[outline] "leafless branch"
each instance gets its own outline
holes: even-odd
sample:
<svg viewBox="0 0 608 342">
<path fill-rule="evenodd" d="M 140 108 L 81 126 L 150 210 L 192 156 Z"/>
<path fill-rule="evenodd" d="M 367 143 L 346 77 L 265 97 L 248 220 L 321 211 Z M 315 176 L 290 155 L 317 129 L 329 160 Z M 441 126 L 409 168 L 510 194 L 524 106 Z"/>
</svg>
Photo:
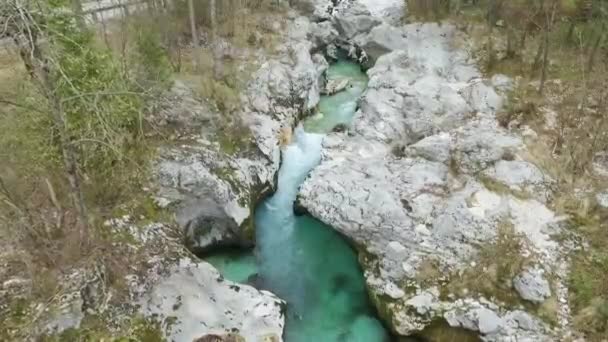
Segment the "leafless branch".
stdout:
<svg viewBox="0 0 608 342">
<path fill-rule="evenodd" d="M 4 99 L 0 99 L 0 103 L 9 105 L 15 107 L 29 110 L 37 112 L 42 114 L 46 114 L 48 113 L 39 109 L 28 105 L 22 104 L 12 101 Z"/>
</svg>

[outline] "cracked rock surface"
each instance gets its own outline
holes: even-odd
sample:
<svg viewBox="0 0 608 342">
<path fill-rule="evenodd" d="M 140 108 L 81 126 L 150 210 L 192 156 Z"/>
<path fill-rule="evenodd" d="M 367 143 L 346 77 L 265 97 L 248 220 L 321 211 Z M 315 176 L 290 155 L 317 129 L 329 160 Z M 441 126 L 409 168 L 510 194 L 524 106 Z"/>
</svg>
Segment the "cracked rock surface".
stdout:
<svg viewBox="0 0 608 342">
<path fill-rule="evenodd" d="M 269 292 L 257 290 L 250 286 L 234 283 L 224 279 L 217 270 L 207 263 L 195 263 L 188 259 L 182 259 L 179 264 L 174 266 L 167 277 L 161 280 L 141 299 L 142 311 L 145 315 L 152 315 L 168 326 L 165 333 L 168 340 L 177 341 L 192 341 L 205 335 L 221 335 L 231 333 L 248 341 L 281 341 L 284 319 L 281 308 L 285 303 Z"/>
<path fill-rule="evenodd" d="M 372 298 L 381 315 L 396 334 L 406 336 L 423 330 L 439 318 L 451 325 L 478 332 L 483 341 L 554 341 L 569 335 L 568 293 L 564 283 L 567 278 L 567 251 L 553 237 L 561 231 L 561 220 L 545 204 L 550 196 L 553 181 L 544 175 L 542 170 L 526 159 L 525 147 L 522 138 L 500 127 L 494 115 L 502 106 L 511 82 L 502 74 L 486 80 L 465 48 L 457 49 L 455 42 L 465 39 L 450 25 L 424 24 L 392 25 L 384 21 L 370 29 L 366 26 L 358 33 L 352 33 L 352 44 L 361 49 L 371 62 L 369 87 L 360 100 L 359 109 L 347 133 L 332 133 L 325 139 L 322 161 L 300 188 L 299 204 L 315 217 L 332 226 L 350 239 L 359 250 Z M 482 251 L 489 250 L 504 237 L 505 228 L 517 247 L 512 262 L 517 273 L 496 286 L 496 295 L 475 292 L 475 279 L 462 279 L 472 272 L 492 272 L 492 266 L 500 260 L 485 260 Z M 524 300 L 540 304 L 551 298 L 557 301 L 557 324 L 543 319 L 533 310 L 524 310 Z M 449 289 L 457 279 L 472 288 L 457 293 Z M 504 302 L 500 290 L 519 302 Z M 348 15 L 354 11 L 342 9 L 333 16 Z M 365 6 L 365 0 L 352 6 Z M 356 9 L 357 16 L 367 15 Z M 342 18 L 332 22 L 349 22 Z"/>
</svg>

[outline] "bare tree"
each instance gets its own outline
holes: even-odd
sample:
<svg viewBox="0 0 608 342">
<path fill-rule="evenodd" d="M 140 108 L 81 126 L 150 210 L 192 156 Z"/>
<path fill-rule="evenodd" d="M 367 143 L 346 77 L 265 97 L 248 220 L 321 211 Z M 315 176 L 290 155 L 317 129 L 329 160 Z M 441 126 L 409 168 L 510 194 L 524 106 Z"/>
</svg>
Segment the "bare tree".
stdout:
<svg viewBox="0 0 608 342">
<path fill-rule="evenodd" d="M 195 10 L 193 0 L 188 0 L 189 18 L 192 38 L 192 42 L 194 47 L 193 60 L 194 67 L 198 70 L 199 66 L 200 48 L 200 43 L 197 31 L 196 18 Z"/>
<path fill-rule="evenodd" d="M 543 58 L 539 91 L 540 95 L 543 93 L 547 76 L 548 68 L 549 61 L 548 61 L 550 41 L 549 40 L 549 35 L 552 28 L 554 22 L 558 4 L 558 0 L 552 0 L 551 10 L 545 12 L 545 20 L 543 36 Z"/>
<path fill-rule="evenodd" d="M 211 23 L 212 50 L 214 62 L 213 74 L 215 80 L 219 80 L 223 77 L 222 54 L 221 44 L 217 38 L 217 13 L 216 0 L 210 0 L 209 4 L 210 4 L 209 8 Z"/>
<path fill-rule="evenodd" d="M 76 17 L 77 22 L 81 30 L 85 30 L 86 28 L 86 24 L 84 16 L 84 13 L 82 5 L 81 0 L 71 0 L 71 4 L 72 10 L 74 13 Z"/>
<path fill-rule="evenodd" d="M 602 23 L 601 27 L 590 52 L 587 64 L 587 68 L 588 72 L 592 71 L 592 70 L 594 66 L 595 59 L 601 45 L 605 38 L 606 34 L 605 30 L 606 24 Z"/>
<path fill-rule="evenodd" d="M 6 34 L 11 38 L 19 50 L 21 58 L 33 81 L 50 104 L 49 113 L 59 138 L 59 148 L 61 152 L 65 174 L 69 187 L 69 196 L 78 215 L 78 223 L 80 235 L 80 244 L 85 245 L 89 243 L 89 221 L 82 188 L 75 145 L 68 131 L 69 124 L 64 108 L 64 103 L 57 93 L 57 89 L 53 75 L 63 75 L 58 64 L 43 46 L 41 42 L 44 34 L 38 13 L 33 12 L 27 3 L 11 0 L 6 5 L 3 15 L 5 19 Z"/>
</svg>

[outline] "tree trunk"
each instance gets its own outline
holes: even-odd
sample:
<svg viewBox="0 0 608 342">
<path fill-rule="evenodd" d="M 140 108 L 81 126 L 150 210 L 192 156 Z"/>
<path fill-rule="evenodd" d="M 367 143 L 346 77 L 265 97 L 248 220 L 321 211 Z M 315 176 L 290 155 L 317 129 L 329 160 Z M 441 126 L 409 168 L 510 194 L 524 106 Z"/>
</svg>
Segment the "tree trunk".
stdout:
<svg viewBox="0 0 608 342">
<path fill-rule="evenodd" d="M 543 93 L 548 71 L 549 40 L 549 34 L 552 28 L 554 20 L 557 7 L 558 0 L 553 0 L 551 11 L 546 13 L 546 20 L 544 34 L 544 41 L 543 62 L 543 66 L 541 72 L 541 76 L 539 89 L 539 93 L 542 95 Z"/>
<path fill-rule="evenodd" d="M 520 43 L 519 47 L 520 51 L 524 51 L 529 30 L 526 23 L 522 32 L 522 34 L 520 38 Z"/>
<path fill-rule="evenodd" d="M 197 71 L 199 68 L 199 64 L 200 44 L 198 35 L 197 30 L 196 21 L 196 17 L 194 7 L 193 0 L 188 0 L 189 16 L 191 29 L 192 41 L 194 49 L 193 54 L 193 61 L 194 67 Z"/>
<path fill-rule="evenodd" d="M 546 28 L 544 33 L 543 46 L 544 46 L 543 51 L 543 59 L 541 72 L 541 76 L 539 89 L 539 93 L 542 95 L 543 93 L 547 75 L 548 64 L 549 42 L 549 35 L 548 28 Z"/>
<path fill-rule="evenodd" d="M 210 0 L 210 7 L 209 9 L 210 13 L 211 27 L 212 47 L 212 51 L 214 63 L 213 71 L 214 79 L 219 80 L 223 78 L 222 56 L 221 47 L 218 41 L 217 36 L 217 21 L 216 14 L 217 16 L 216 0 Z"/>
<path fill-rule="evenodd" d="M 73 11 L 76 18 L 77 23 L 81 31 L 87 30 L 86 29 L 86 24 L 82 4 L 80 0 L 71 0 L 71 4 L 72 10 Z"/>
<path fill-rule="evenodd" d="M 543 54 L 544 50 L 544 39 L 542 39 L 539 43 L 538 49 L 536 54 L 530 71 L 531 77 L 535 76 L 537 71 L 540 67 Z"/>
<path fill-rule="evenodd" d="M 513 42 L 515 38 L 514 37 L 515 34 L 512 27 L 508 26 L 506 30 L 507 30 L 507 41 L 506 58 L 509 59 L 513 58 L 516 55 L 514 43 Z"/>
<path fill-rule="evenodd" d="M 80 243 L 83 248 L 89 245 L 89 226 L 87 210 L 81 184 L 80 177 L 78 171 L 78 164 L 73 143 L 68 136 L 66 119 L 59 100 L 54 94 L 48 94 L 52 99 L 53 106 L 52 110 L 54 124 L 58 127 L 61 148 L 66 175 L 70 189 L 70 198 L 77 212 L 79 220 L 79 229 Z M 46 87 L 52 86 L 49 79 Z"/>
<path fill-rule="evenodd" d="M 589 55 L 589 57 L 587 65 L 587 72 L 591 72 L 594 66 L 594 64 L 595 58 L 601 44 L 604 39 L 605 35 L 604 30 L 604 25 L 602 25 L 600 32 L 597 38 Z"/>
<path fill-rule="evenodd" d="M 571 43 L 573 39 L 574 32 L 576 27 L 576 22 L 574 18 L 572 18 L 571 20 L 570 18 L 570 23 L 567 35 L 566 40 L 567 43 Z"/>
<path fill-rule="evenodd" d="M 51 78 L 51 73 L 50 69 L 51 62 L 45 58 L 39 45 L 35 30 L 31 30 L 32 35 L 28 36 L 27 41 L 18 38 L 18 34 L 13 36 L 25 65 L 33 79 L 33 81 L 38 83 L 44 95 L 52 105 L 51 110 L 51 118 L 59 134 L 60 148 L 62 154 L 65 171 L 69 186 L 69 196 L 77 213 L 80 239 L 80 243 L 82 247 L 86 247 L 89 242 L 89 226 L 87 210 L 81 185 L 80 177 L 78 171 L 78 163 L 74 146 L 70 140 L 67 129 L 68 125 L 62 108 L 61 101 L 54 92 L 55 87 Z"/>
</svg>

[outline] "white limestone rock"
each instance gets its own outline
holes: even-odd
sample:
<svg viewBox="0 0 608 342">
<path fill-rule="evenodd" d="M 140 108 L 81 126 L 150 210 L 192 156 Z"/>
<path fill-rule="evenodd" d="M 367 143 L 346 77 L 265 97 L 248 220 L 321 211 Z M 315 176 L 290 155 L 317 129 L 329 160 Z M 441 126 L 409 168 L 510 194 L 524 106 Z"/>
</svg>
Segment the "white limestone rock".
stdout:
<svg viewBox="0 0 608 342">
<path fill-rule="evenodd" d="M 529 268 L 524 271 L 513 279 L 513 285 L 521 297 L 526 300 L 536 303 L 541 303 L 551 296 L 551 289 L 549 283 L 544 276 L 544 272 L 542 268 L 538 267 Z"/>
<path fill-rule="evenodd" d="M 324 21 L 317 23 L 313 23 L 311 27 L 311 32 L 312 38 L 313 48 L 318 50 L 331 44 L 335 43 L 339 36 L 338 32 L 334 26 L 330 21 Z"/>
<path fill-rule="evenodd" d="M 491 166 L 496 162 L 504 158 L 511 159 L 523 145 L 521 138 L 512 135 L 499 128 L 497 122 L 493 120 L 484 119 L 480 120 L 472 121 L 457 129 L 455 133 L 456 141 L 453 152 L 453 156 L 460 171 L 472 174 L 483 170 Z"/>
<path fill-rule="evenodd" d="M 342 91 L 348 87 L 350 83 L 350 79 L 330 79 L 327 83 L 323 92 L 326 95 L 333 95 L 337 93 Z"/>
<path fill-rule="evenodd" d="M 596 195 L 596 200 L 599 206 L 604 209 L 608 209 L 608 191 L 604 191 L 597 194 Z"/>
<path fill-rule="evenodd" d="M 401 29 L 390 25 L 386 23 L 382 23 L 365 32 L 359 31 L 357 37 L 348 37 L 351 38 L 355 38 L 353 40 L 365 53 L 368 59 L 367 65 L 373 65 L 379 57 L 389 52 L 401 49 L 405 49 L 407 46 L 407 41 L 405 32 Z"/>
<path fill-rule="evenodd" d="M 400 24 L 405 14 L 405 10 L 406 5 L 404 1 L 400 0 L 360 0 L 360 3 L 364 5 L 369 11 L 372 16 L 379 18 L 393 25 L 397 25 Z"/>
<path fill-rule="evenodd" d="M 505 92 L 509 91 L 513 89 L 514 84 L 513 80 L 509 77 L 503 74 L 497 74 L 491 77 L 492 86 L 499 91 L 504 92 Z"/>
<path fill-rule="evenodd" d="M 478 302 L 471 300 L 459 300 L 449 309 L 445 312 L 444 317 L 450 326 L 466 328 L 466 329 L 479 332 L 482 341 L 491 342 L 520 341 L 530 341 L 549 342 L 554 340 L 547 325 L 539 319 L 532 316 L 526 312 L 519 310 L 500 312 L 495 311 L 486 303 Z"/>
<path fill-rule="evenodd" d="M 552 192 L 550 187 L 554 182 L 552 178 L 544 173 L 535 165 L 525 161 L 515 160 L 511 161 L 501 160 L 483 172 L 484 175 L 507 186 L 512 190 L 520 192 L 525 192 L 531 196 L 544 202 L 548 200 Z"/>
<path fill-rule="evenodd" d="M 372 17 L 370 12 L 362 5 L 358 3 L 355 3 L 349 6 L 340 8 L 339 13 L 334 16 L 334 24 L 342 39 L 349 40 L 360 34 L 368 33 L 371 29 L 381 23 L 379 19 Z"/>
<path fill-rule="evenodd" d="M 450 135 L 445 132 L 425 138 L 408 147 L 406 151 L 407 155 L 415 157 L 415 156 L 424 158 L 431 161 L 440 162 L 446 164 L 449 162 L 451 155 L 452 139 Z"/>
<path fill-rule="evenodd" d="M 377 60 L 369 71 L 369 86 L 361 100 L 349 134 L 332 134 L 325 139 L 321 165 L 314 169 L 300 189 L 298 202 L 313 216 L 330 225 L 376 257 L 363 263 L 368 287 L 396 333 L 406 336 L 424 329 L 436 319 L 444 317 L 454 325 L 480 332 L 484 341 L 506 341 L 511 335 L 519 340 L 546 341 L 554 339 L 550 327 L 531 315 L 501 307 L 499 303 L 474 299 L 479 294 L 471 294 L 470 298 L 443 297 L 417 280 L 429 263 L 438 269 L 433 289 L 475 263 L 480 247 L 494 243 L 503 224 L 512 226 L 515 233 L 522 236 L 521 253 L 542 260 L 544 267 L 551 268 L 560 255 L 559 246 L 551 237 L 559 232 L 559 218 L 539 200 L 518 198 L 508 193 L 495 193 L 486 189 L 479 177 L 484 170 L 493 177 L 520 187 L 541 185 L 538 170 L 529 165 L 512 164 L 523 147 L 522 139 L 501 128 L 494 117 L 504 99 L 493 87 L 493 82 L 483 80 L 473 61 L 462 51 L 454 50 L 451 42 L 457 33 L 451 25 L 414 24 L 386 30 L 400 34 L 404 42 L 378 52 Z M 382 23 L 360 39 L 388 26 Z M 405 146 L 401 153 L 395 153 L 394 145 Z M 507 174 L 512 167 L 518 170 L 518 174 Z M 397 283 L 403 292 L 394 291 Z"/>
<path fill-rule="evenodd" d="M 284 324 L 283 307 L 285 303 L 267 291 L 259 291 L 250 286 L 234 283 L 225 279 L 210 265 L 203 262 L 195 263 L 188 259 L 182 259 L 179 264 L 172 268 L 167 276 L 159 280 L 140 300 L 142 314 L 153 317 L 165 326 L 165 337 L 171 341 L 191 341 L 208 334 L 221 335 L 231 333 L 238 335 L 248 341 L 262 341 L 266 338 L 281 342 Z"/>
</svg>

